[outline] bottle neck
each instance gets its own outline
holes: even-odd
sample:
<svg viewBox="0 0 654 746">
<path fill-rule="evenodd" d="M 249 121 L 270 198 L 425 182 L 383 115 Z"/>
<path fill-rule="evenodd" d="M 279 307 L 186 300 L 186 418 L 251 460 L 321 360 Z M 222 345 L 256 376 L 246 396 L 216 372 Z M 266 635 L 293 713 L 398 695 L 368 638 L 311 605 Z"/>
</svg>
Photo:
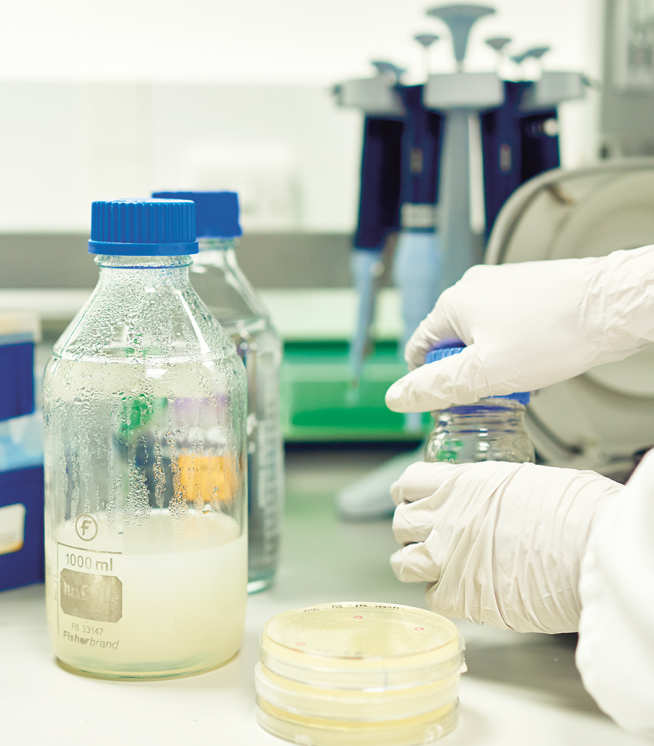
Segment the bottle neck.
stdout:
<svg viewBox="0 0 654 746">
<path fill-rule="evenodd" d="M 267 311 L 239 266 L 235 249 L 238 243 L 236 238 L 223 239 L 206 237 L 199 240 L 200 252 L 193 257 L 192 283 L 202 297 L 221 323 L 228 325 L 237 320 L 241 321 L 261 316 L 269 316 Z"/>
<path fill-rule="evenodd" d="M 130 285 L 142 287 L 144 293 L 156 285 L 165 284 L 166 286 L 182 290 L 189 285 L 189 268 L 192 263 L 191 255 L 169 256 L 129 256 L 99 255 L 94 259 L 99 268 L 99 280 L 98 287 L 103 288 L 117 284 L 129 283 Z"/>
<path fill-rule="evenodd" d="M 436 423 L 438 428 L 450 432 L 466 433 L 473 430 L 499 434 L 504 434 L 523 430 L 525 406 L 516 400 L 497 398 L 491 398 L 473 405 L 454 407 L 436 413 Z"/>
<path fill-rule="evenodd" d="M 238 239 L 234 237 L 227 238 L 209 237 L 202 237 L 198 239 L 198 243 L 200 252 L 205 251 L 217 251 L 233 253 L 238 244 Z"/>
</svg>

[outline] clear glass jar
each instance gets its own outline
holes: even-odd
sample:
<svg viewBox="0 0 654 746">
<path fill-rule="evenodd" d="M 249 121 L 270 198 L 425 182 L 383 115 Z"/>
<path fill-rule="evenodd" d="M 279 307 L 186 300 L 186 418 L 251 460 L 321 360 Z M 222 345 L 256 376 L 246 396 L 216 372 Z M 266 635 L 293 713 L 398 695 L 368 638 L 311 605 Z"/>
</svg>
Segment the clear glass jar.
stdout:
<svg viewBox="0 0 654 746">
<path fill-rule="evenodd" d="M 524 421 L 525 406 L 518 401 L 507 398 L 493 397 L 473 405 L 455 407 L 434 413 L 435 425 L 426 442 L 424 457 L 427 462 L 446 461 L 456 463 L 465 463 L 491 460 L 514 462 L 533 462 L 535 458 L 533 445 L 526 431 Z"/>
<path fill-rule="evenodd" d="M 231 191 L 167 191 L 154 193 L 153 197 L 169 199 L 189 199 L 195 202 L 200 252 L 195 255 L 191 272 L 192 283 L 234 344 L 246 368 L 248 383 L 248 418 L 247 422 L 249 510 L 248 521 L 248 592 L 253 593 L 266 589 L 273 583 L 278 565 L 284 490 L 283 442 L 280 419 L 280 370 L 282 355 L 282 343 L 267 310 L 240 268 L 236 254 L 238 239 L 241 235 L 238 195 Z"/>
<path fill-rule="evenodd" d="M 283 445 L 280 421 L 280 369 L 282 354 L 281 340 L 272 323 L 268 313 L 238 265 L 235 249 L 236 238 L 222 239 L 200 238 L 200 251 L 194 258 L 191 273 L 192 284 L 234 342 L 237 352 L 245 364 L 248 380 L 248 418 L 247 423 L 249 503 L 248 530 L 248 589 L 251 593 L 263 590 L 273 583 L 278 563 L 283 502 Z"/>
<path fill-rule="evenodd" d="M 173 241 L 163 213 L 158 225 L 174 255 L 138 256 L 152 228 L 143 228 L 145 203 L 99 203 L 99 219 L 110 214 L 108 205 L 123 214 L 123 232 L 136 233 L 122 250 L 133 255 L 97 255 L 100 277 L 94 293 L 55 345 L 44 379 L 45 455 L 46 596 L 49 627 L 56 657 L 67 668 L 106 678 L 148 678 L 179 675 L 210 669 L 230 659 L 240 648 L 244 624 L 247 572 L 245 421 L 246 417 L 246 373 L 231 344 L 189 283 L 190 239 Z M 92 251 L 115 245 L 96 225 L 96 202 L 93 225 L 100 237 Z M 191 209 L 193 237 L 195 229 L 194 204 L 187 202 L 183 210 Z"/>
<path fill-rule="evenodd" d="M 466 463 L 484 461 L 533 462 L 535 458 L 534 448 L 525 427 L 525 411 L 530 397 L 529 393 L 519 393 L 487 398 L 473 404 L 453 407 L 433 413 L 435 425 L 426 442 L 424 456 L 426 462 L 441 462 Z M 433 364 L 447 357 L 460 353 L 466 347 L 457 340 L 449 340 L 427 353 L 426 364 Z"/>
</svg>

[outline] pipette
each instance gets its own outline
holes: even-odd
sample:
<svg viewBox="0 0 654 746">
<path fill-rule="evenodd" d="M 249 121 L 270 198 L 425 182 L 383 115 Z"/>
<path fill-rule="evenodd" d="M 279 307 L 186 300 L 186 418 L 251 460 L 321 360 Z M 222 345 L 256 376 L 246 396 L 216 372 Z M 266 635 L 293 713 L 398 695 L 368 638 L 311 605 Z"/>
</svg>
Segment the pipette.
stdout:
<svg viewBox="0 0 654 746">
<path fill-rule="evenodd" d="M 532 62 L 532 67 L 531 74 L 528 75 L 529 79 L 539 79 L 542 74 L 542 58 L 552 49 L 546 45 L 541 45 L 539 46 L 531 47 L 524 51 L 521 56 L 521 64 Z"/>
<path fill-rule="evenodd" d="M 351 385 L 346 394 L 346 403 L 355 404 L 358 399 L 358 389 L 366 356 L 371 346 L 370 332 L 375 313 L 378 285 L 384 268 L 382 260 L 383 240 L 382 244 L 373 246 L 355 246 L 352 254 L 351 265 L 357 296 L 357 312 L 354 331 L 350 342 L 349 363 L 351 378 Z M 394 84 L 398 82 L 405 70 L 389 61 L 376 59 L 370 62 L 378 75 L 390 78 Z M 369 155 L 367 139 L 370 135 L 369 128 L 371 122 L 367 117 L 362 158 L 362 191 L 366 186 L 366 159 Z"/>
<path fill-rule="evenodd" d="M 406 112 L 402 149 L 401 228 L 394 263 L 394 279 L 400 291 L 403 326 L 402 348 L 420 322 L 432 308 L 438 293 L 440 266 L 440 252 L 435 222 L 442 123 L 442 117 L 424 106 L 423 99 L 424 84 L 400 86 L 400 92 Z M 440 37 L 431 33 L 417 33 L 412 38 L 422 47 L 426 81 L 430 75 L 429 50 Z M 409 417 L 408 429 L 419 428 L 419 418 Z"/>
<path fill-rule="evenodd" d="M 487 37 L 485 40 L 486 45 L 492 49 L 496 54 L 496 67 L 499 77 L 505 77 L 505 69 L 507 58 L 508 46 L 512 40 L 510 36 L 500 36 Z"/>
<path fill-rule="evenodd" d="M 376 59 L 371 61 L 371 64 L 379 75 L 386 75 L 392 77 L 394 82 L 398 82 L 406 70 L 389 61 L 385 60 Z"/>
<path fill-rule="evenodd" d="M 430 49 L 434 43 L 440 39 L 439 35 L 431 33 L 419 33 L 414 35 L 414 40 L 423 48 L 423 60 L 424 76 L 426 80 L 430 72 L 430 54 L 429 56 Z"/>
</svg>

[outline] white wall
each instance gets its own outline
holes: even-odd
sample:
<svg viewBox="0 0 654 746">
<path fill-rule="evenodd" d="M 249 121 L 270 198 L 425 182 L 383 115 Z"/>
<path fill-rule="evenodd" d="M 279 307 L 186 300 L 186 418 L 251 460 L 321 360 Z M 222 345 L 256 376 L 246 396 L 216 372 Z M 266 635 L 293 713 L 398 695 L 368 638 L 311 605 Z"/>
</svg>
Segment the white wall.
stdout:
<svg viewBox="0 0 654 746">
<path fill-rule="evenodd" d="M 292 227 L 313 230 L 351 230 L 356 207 L 360 117 L 354 112 L 335 109 L 327 86 L 342 77 L 367 74 L 370 57 L 391 57 L 408 66 L 414 78 L 421 68 L 419 52 L 409 36 L 415 31 L 441 28 L 423 15 L 425 0 L 332 0 L 328 4 L 311 0 L 242 0 L 238 3 L 221 0 L 56 0 L 23 0 L 4 11 L 0 35 L 0 230 L 87 229 L 90 199 L 145 195 L 154 187 L 238 187 L 244 194 L 250 227 Z M 541 42 L 553 43 L 547 67 L 584 69 L 592 75 L 599 75 L 599 0 L 497 0 L 502 14 L 481 23 L 470 43 L 470 68 L 488 69 L 494 58 L 481 42 L 488 34 L 506 32 L 517 37 L 516 50 Z M 564 162 L 570 166 L 591 158 L 595 150 L 593 101 L 562 108 Z M 433 70 L 446 70 L 450 65 L 449 42 L 441 41 L 433 51 Z"/>
<path fill-rule="evenodd" d="M 424 16 L 424 7 L 438 4 L 437 0 L 279 0 L 184 0 L 48 0 L 21 0 L 4 9 L 0 31 L 0 70 L 5 77 L 62 79 L 197 80 L 297 82 L 325 84 L 341 77 L 366 72 L 368 58 L 391 55 L 404 64 L 418 63 L 419 55 L 410 35 L 419 30 L 444 30 L 439 23 Z M 470 60 L 473 67 L 491 65 L 493 55 L 477 43 L 487 35 L 500 32 L 514 35 L 517 48 L 544 42 L 552 44 L 551 66 L 582 66 L 588 63 L 586 35 L 590 16 L 598 14 L 602 0 L 494 0 L 499 14 L 480 23 L 473 35 Z M 438 44 L 433 58 L 436 68 L 449 65 L 449 51 L 445 43 Z"/>
<path fill-rule="evenodd" d="M 246 229 L 350 230 L 356 206 L 360 127 L 357 113 L 336 109 L 326 88 L 296 86 L 250 86 L 112 83 L 0 83 L 0 100 L 4 106 L 0 122 L 0 230 L 88 230 L 90 200 L 146 196 L 155 188 L 237 188 L 242 194 Z"/>
<path fill-rule="evenodd" d="M 178 85 L 155 85 L 153 103 L 154 161 L 153 182 L 161 185 L 190 184 L 198 188 L 235 188 L 242 193 L 246 224 L 256 227 L 298 228 L 312 230 L 349 230 L 354 222 L 357 193 L 357 177 L 360 142 L 360 118 L 357 113 L 336 108 L 326 87 L 294 87 Z M 252 208 L 262 202 L 264 215 L 257 216 Z"/>
</svg>

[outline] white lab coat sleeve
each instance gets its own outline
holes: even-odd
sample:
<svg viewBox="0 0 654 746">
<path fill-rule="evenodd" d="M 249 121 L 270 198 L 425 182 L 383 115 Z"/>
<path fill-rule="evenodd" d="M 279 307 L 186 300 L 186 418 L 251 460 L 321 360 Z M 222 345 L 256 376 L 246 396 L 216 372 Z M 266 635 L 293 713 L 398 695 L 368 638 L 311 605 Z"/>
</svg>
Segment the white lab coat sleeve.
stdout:
<svg viewBox="0 0 654 746">
<path fill-rule="evenodd" d="M 602 320 L 604 345 L 614 359 L 622 359 L 654 342 L 654 244 L 637 249 L 616 251 L 602 259 L 587 290 L 583 313 L 589 311 L 591 306 L 596 306 L 592 311 Z"/>
<path fill-rule="evenodd" d="M 595 520 L 582 565 L 580 580 L 580 593 L 582 605 L 577 653 L 577 664 L 587 689 L 602 709 L 625 729 L 654 738 L 654 449 L 646 455 L 619 498 L 607 503 Z"/>
</svg>

